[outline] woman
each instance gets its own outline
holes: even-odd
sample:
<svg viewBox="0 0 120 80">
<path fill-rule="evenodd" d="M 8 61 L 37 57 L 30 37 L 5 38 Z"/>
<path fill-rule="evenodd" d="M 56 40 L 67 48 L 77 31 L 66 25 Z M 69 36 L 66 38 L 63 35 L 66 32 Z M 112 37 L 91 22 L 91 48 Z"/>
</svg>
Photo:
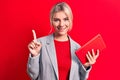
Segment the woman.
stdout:
<svg viewBox="0 0 120 80">
<path fill-rule="evenodd" d="M 82 64 L 75 54 L 75 52 L 79 47 L 80 49 L 80 45 L 73 40 L 71 38 L 67 33 L 68 32 L 72 29 L 72 23 L 73 17 L 72 12 L 69 6 L 69 5 L 64 2 L 62 2 L 57 4 L 51 9 L 50 16 L 51 25 L 52 25 L 54 29 L 54 33 L 44 37 L 36 39 L 36 35 L 34 29 L 33 32 L 34 39 L 30 44 L 29 42 L 28 48 L 30 52 L 30 54 L 28 62 L 28 72 L 32 80 L 86 80 L 90 71 L 92 63 L 93 64 L 94 64 L 99 54 L 99 50 L 97 50 L 97 54 L 96 56 L 93 49 L 92 51 L 92 55 L 89 51 L 88 53 L 86 57 L 87 57 L 88 60 L 89 61 L 84 64 Z"/>
</svg>

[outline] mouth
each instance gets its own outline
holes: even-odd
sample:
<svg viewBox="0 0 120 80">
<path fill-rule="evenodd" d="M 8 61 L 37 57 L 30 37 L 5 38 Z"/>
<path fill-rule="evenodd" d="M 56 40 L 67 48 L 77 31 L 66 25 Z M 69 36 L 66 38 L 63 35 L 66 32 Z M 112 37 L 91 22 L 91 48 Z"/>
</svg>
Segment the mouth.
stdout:
<svg viewBox="0 0 120 80">
<path fill-rule="evenodd" d="M 57 27 L 57 29 L 61 32 L 66 31 L 67 27 Z"/>
</svg>

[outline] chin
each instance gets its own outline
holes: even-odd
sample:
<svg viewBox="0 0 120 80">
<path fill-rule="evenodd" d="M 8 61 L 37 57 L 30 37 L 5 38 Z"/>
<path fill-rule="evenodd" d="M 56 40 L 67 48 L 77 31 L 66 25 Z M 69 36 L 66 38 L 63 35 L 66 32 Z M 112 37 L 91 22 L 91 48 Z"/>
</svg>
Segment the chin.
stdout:
<svg viewBox="0 0 120 80">
<path fill-rule="evenodd" d="M 62 36 L 67 34 L 67 32 L 59 32 L 58 34 Z"/>
</svg>

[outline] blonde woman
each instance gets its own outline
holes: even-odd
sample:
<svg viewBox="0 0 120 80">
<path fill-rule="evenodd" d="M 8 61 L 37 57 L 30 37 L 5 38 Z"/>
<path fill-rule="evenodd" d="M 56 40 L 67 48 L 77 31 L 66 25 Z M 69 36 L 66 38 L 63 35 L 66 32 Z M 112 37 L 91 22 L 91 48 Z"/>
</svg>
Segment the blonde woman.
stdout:
<svg viewBox="0 0 120 80">
<path fill-rule="evenodd" d="M 32 80 L 86 80 L 88 77 L 92 64 L 94 64 L 99 54 L 99 51 L 97 51 L 97 56 L 92 49 L 92 53 L 88 53 L 88 55 L 86 56 L 88 60 L 89 61 L 84 64 L 82 64 L 75 54 L 75 52 L 79 47 L 80 49 L 80 45 L 77 43 L 67 34 L 72 28 L 73 17 L 71 9 L 68 4 L 64 2 L 60 2 L 53 6 L 50 13 L 50 22 L 54 29 L 54 32 L 51 34 L 47 36 L 36 39 L 36 35 L 34 29 L 33 32 L 34 39 L 33 41 L 29 43 L 28 48 L 30 52 L 29 58 L 28 61 L 28 72 Z"/>
</svg>

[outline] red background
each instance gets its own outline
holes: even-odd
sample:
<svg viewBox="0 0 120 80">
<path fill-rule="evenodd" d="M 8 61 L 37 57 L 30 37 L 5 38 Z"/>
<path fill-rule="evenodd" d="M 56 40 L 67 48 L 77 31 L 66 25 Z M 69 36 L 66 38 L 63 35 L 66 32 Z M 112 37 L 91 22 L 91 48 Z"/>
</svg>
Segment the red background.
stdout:
<svg viewBox="0 0 120 80">
<path fill-rule="evenodd" d="M 40 36 L 48 35 L 50 30 L 49 18 L 49 14 L 51 7 L 57 2 L 61 0 L 47 0 L 43 1 L 37 0 L 0 0 L 0 80 L 30 80 L 28 74 L 27 76 L 26 68 L 28 56 L 29 52 L 27 48 L 28 43 L 33 39 L 32 33 L 31 29 L 35 29 L 36 33 L 37 33 L 37 37 L 42 37 Z M 119 60 L 120 56 L 119 48 L 120 42 L 120 28 L 119 30 L 120 24 L 120 1 L 118 0 L 81 0 L 77 1 L 73 0 L 66 0 L 67 3 L 71 6 L 74 16 L 73 28 L 70 34 L 72 38 L 82 45 L 84 44 L 90 39 L 99 33 L 101 34 L 105 42 L 107 47 L 100 55 L 95 66 L 94 64 L 92 70 L 90 73 L 89 80 L 120 80 L 119 74 L 120 70 Z"/>
</svg>

